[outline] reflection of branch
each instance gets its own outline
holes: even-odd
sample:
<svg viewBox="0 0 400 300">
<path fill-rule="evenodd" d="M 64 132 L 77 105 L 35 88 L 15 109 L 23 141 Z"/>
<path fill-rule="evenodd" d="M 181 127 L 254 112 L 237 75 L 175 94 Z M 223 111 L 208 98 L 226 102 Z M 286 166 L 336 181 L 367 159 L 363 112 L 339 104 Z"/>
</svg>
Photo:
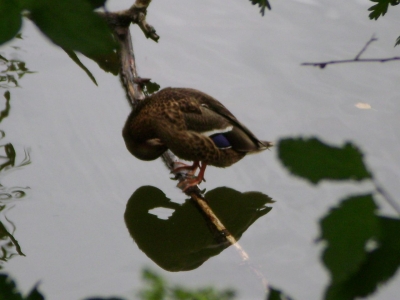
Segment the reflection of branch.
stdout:
<svg viewBox="0 0 400 300">
<path fill-rule="evenodd" d="M 129 10 L 116 13 L 108 13 L 104 14 L 107 20 L 112 27 L 120 43 L 120 55 L 121 69 L 120 76 L 126 92 L 127 97 L 132 106 L 133 110 L 136 108 L 137 104 L 145 98 L 141 84 L 143 82 L 137 73 L 135 60 L 129 27 L 131 22 L 138 24 L 146 35 L 154 40 L 158 39 L 154 29 L 145 22 L 145 12 L 151 0 L 136 0 L 136 2 Z M 238 251 L 244 262 L 248 263 L 249 259 L 248 255 L 241 247 L 233 236 L 229 232 L 211 209 L 202 195 L 199 188 L 196 186 L 188 189 L 186 193 L 202 210 L 215 226 L 221 235 L 225 237 Z M 165 163 L 171 171 L 175 169 L 178 158 L 172 152 L 168 150 L 162 156 Z M 260 271 L 255 267 L 249 266 L 252 271 L 261 279 L 266 289 L 268 288 L 268 283 Z M 184 170 L 175 174 L 180 183 L 186 179 L 186 174 Z M 134 15 L 138 12 L 138 17 Z"/>
<path fill-rule="evenodd" d="M 2 223 L 0 223 L 2 227 L 3 227 L 5 231 L 7 236 L 11 239 L 12 243 L 15 245 L 17 253 L 21 256 L 26 256 L 22 251 L 22 250 L 18 242 L 11 233 L 9 233 Z M 14 223 L 9 220 L 8 219 L 6 216 L 4 216 L 7 221 L 14 227 L 14 232 L 16 227 Z"/>
<path fill-rule="evenodd" d="M 400 60 L 400 57 L 382 58 L 380 58 L 360 59 L 360 57 L 366 50 L 372 42 L 377 41 L 377 40 L 378 39 L 373 36 L 371 38 L 365 45 L 360 52 L 356 55 L 354 59 L 339 60 L 335 60 L 323 62 L 319 62 L 315 63 L 311 62 L 302 63 L 301 65 L 306 66 L 312 66 L 319 67 L 322 69 L 326 67 L 327 65 L 332 64 L 348 63 L 361 62 L 378 62 L 382 63 L 390 61 Z"/>
<path fill-rule="evenodd" d="M 0 122 L 9 115 L 10 107 L 10 92 L 7 90 L 4 94 L 6 101 L 5 109 L 0 112 Z"/>
<path fill-rule="evenodd" d="M 11 242 L 15 247 L 16 250 L 18 254 L 22 256 L 26 256 L 22 251 L 22 250 L 18 242 L 10 232 L 8 232 L 8 231 L 4 225 L 3 222 L 0 221 L 0 232 L 3 234 L 2 239 L 4 239 L 4 236 L 8 236 L 11 241 Z M 5 261 L 7 260 L 7 255 L 8 253 L 6 249 L 4 248 L 2 248 L 3 252 L 3 256 Z M 4 216 L 7 221 L 15 228 L 15 225 L 9 220 Z"/>
</svg>

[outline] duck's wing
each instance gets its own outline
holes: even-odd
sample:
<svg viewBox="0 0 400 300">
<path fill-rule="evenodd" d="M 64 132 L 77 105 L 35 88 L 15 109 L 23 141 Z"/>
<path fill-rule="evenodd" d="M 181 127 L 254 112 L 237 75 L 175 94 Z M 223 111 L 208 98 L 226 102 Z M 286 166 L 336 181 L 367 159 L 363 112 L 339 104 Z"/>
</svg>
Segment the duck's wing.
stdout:
<svg viewBox="0 0 400 300">
<path fill-rule="evenodd" d="M 187 128 L 189 130 L 195 131 L 211 137 L 216 145 L 220 148 L 232 148 L 237 151 L 252 152 L 263 150 L 269 147 L 269 144 L 260 141 L 250 130 L 237 120 L 235 116 L 224 106 L 218 101 L 205 93 L 192 89 L 173 89 L 177 95 L 180 95 L 179 100 L 180 109 L 183 113 Z"/>
</svg>

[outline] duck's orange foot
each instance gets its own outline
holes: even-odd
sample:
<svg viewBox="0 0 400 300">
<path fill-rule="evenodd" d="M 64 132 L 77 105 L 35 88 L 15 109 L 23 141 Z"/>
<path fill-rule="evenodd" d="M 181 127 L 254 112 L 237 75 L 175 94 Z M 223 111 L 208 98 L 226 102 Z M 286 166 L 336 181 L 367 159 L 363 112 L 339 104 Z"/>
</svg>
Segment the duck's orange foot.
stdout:
<svg viewBox="0 0 400 300">
<path fill-rule="evenodd" d="M 191 187 L 197 186 L 199 184 L 203 181 L 205 181 L 204 176 L 205 171 L 207 164 L 203 162 L 200 168 L 200 170 L 198 176 L 193 176 L 192 174 L 192 178 L 187 178 L 184 180 L 180 182 L 179 182 L 177 186 L 183 190 L 184 192 L 188 191 Z M 198 161 L 193 164 L 194 166 L 195 164 L 199 165 Z M 197 165 L 196 168 L 198 167 Z"/>
</svg>

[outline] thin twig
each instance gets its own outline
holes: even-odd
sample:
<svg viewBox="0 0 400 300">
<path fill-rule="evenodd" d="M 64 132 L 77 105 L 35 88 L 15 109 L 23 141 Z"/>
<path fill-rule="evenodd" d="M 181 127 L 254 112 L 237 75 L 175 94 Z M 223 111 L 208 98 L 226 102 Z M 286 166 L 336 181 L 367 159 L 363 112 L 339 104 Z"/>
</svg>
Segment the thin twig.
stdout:
<svg viewBox="0 0 400 300">
<path fill-rule="evenodd" d="M 98 12 L 99 15 L 105 19 L 109 26 L 113 29 L 118 27 L 123 28 L 127 28 L 131 24 L 137 24 L 141 29 L 147 38 L 149 38 L 157 42 L 159 38 L 154 27 L 147 23 L 146 18 L 147 12 L 147 8 L 152 0 L 136 0 L 135 4 L 130 7 L 129 9 L 117 12 Z"/>
<path fill-rule="evenodd" d="M 359 57 L 367 50 L 367 49 L 371 43 L 378 40 L 378 39 L 373 36 L 372 36 L 370 40 L 366 43 L 359 53 L 356 55 L 354 59 L 336 60 L 327 61 L 323 62 L 309 62 L 303 63 L 300 65 L 307 66 L 313 66 L 318 67 L 322 69 L 326 67 L 327 65 L 332 64 L 353 63 L 377 62 L 384 63 L 384 62 L 400 60 L 400 57 L 382 58 L 375 58 L 363 59 Z"/>
<path fill-rule="evenodd" d="M 374 35 L 373 35 L 370 40 L 366 43 L 359 53 L 356 55 L 355 60 L 358 60 L 362 54 L 364 52 L 365 52 L 368 47 L 372 42 L 377 41 L 377 37 L 376 39 Z"/>
</svg>

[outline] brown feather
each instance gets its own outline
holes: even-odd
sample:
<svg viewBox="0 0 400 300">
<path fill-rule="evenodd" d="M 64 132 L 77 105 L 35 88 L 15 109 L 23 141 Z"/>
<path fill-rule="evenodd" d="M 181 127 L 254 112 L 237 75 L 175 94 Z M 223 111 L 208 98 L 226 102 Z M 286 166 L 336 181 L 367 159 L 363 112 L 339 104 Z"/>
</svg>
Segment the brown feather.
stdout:
<svg viewBox="0 0 400 300">
<path fill-rule="evenodd" d="M 226 167 L 238 161 L 248 153 L 261 151 L 269 147 L 269 142 L 262 142 L 255 137 L 253 133 L 237 120 L 229 110 L 218 101 L 204 93 L 193 89 L 179 88 L 166 88 L 142 101 L 129 117 L 123 130 L 123 135 L 128 150 L 139 159 L 150 160 L 157 158 L 165 151 L 169 149 L 180 158 L 191 161 L 200 161 L 204 163 L 220 167 Z M 212 139 L 204 134 L 206 132 L 222 132 L 231 144 L 230 149 L 221 149 L 216 146 Z"/>
</svg>

